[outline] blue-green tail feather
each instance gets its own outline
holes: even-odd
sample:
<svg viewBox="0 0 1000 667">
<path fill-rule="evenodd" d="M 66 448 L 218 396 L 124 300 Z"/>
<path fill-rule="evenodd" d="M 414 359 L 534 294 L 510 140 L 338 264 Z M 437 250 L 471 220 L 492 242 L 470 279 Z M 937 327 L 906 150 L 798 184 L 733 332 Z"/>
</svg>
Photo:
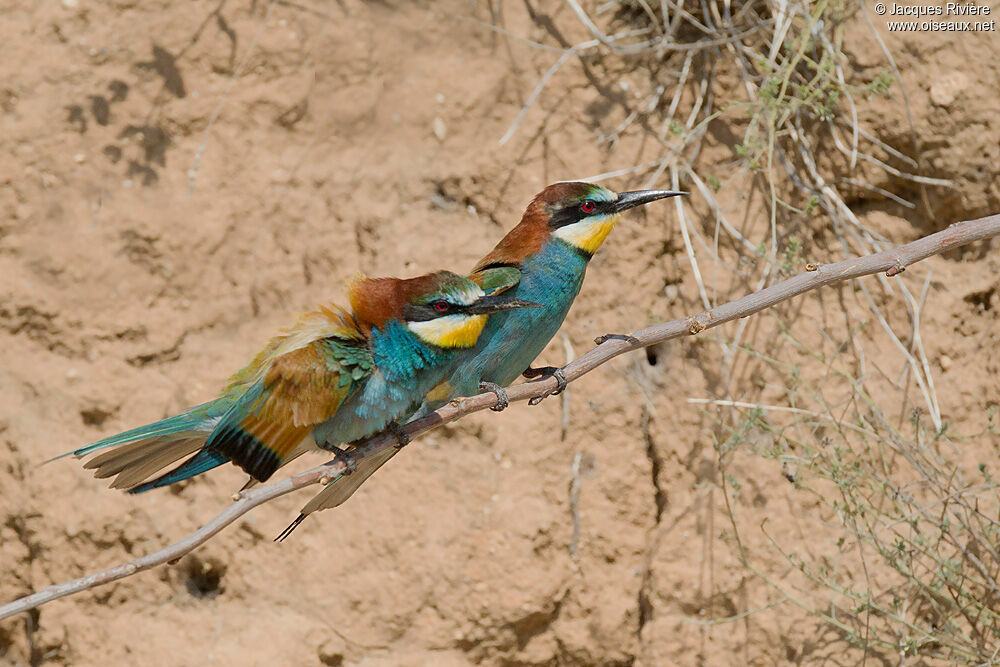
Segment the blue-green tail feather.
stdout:
<svg viewBox="0 0 1000 667">
<path fill-rule="evenodd" d="M 187 431 L 204 430 L 206 421 L 220 416 L 231 406 L 231 400 L 219 399 L 214 401 L 196 406 L 178 415 L 122 432 L 52 458 L 46 463 L 69 456 L 82 457 L 97 451 L 141 440 L 175 436 Z"/>
<path fill-rule="evenodd" d="M 184 480 L 229 462 L 228 457 L 214 450 L 202 449 L 193 457 L 174 469 L 155 479 L 130 489 L 127 493 L 136 494 L 165 486 Z"/>
</svg>

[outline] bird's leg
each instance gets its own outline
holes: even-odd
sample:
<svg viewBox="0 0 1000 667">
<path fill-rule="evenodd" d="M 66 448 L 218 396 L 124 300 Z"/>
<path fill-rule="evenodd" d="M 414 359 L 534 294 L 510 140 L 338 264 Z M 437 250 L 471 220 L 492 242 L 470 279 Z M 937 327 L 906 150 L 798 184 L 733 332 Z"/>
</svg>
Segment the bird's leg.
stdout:
<svg viewBox="0 0 1000 667">
<path fill-rule="evenodd" d="M 642 342 L 633 336 L 626 334 L 609 333 L 598 337 L 594 339 L 595 345 L 600 345 L 609 340 L 615 339 L 622 340 L 634 345 L 638 345 Z"/>
<path fill-rule="evenodd" d="M 482 381 L 479 385 L 479 390 L 482 392 L 493 392 L 497 397 L 496 404 L 490 408 L 492 410 L 496 412 L 501 412 L 509 406 L 509 400 L 506 392 L 502 387 L 495 383 L 486 381 Z"/>
<path fill-rule="evenodd" d="M 322 449 L 335 453 L 335 461 L 343 463 L 345 467 L 343 474 L 348 475 L 357 470 L 357 465 L 352 454 L 332 443 L 326 441 L 318 446 Z"/>
<path fill-rule="evenodd" d="M 409 436 L 398 422 L 392 421 L 387 425 L 385 430 L 396 438 L 397 442 L 396 447 L 397 451 L 409 444 L 411 440 Z"/>
<path fill-rule="evenodd" d="M 533 397 L 529 401 L 530 406 L 538 405 L 542 401 L 549 396 L 554 395 L 558 395 L 564 391 L 568 382 L 562 369 L 557 367 L 549 366 L 534 368 L 529 367 L 521 374 L 528 379 L 551 376 L 555 378 L 557 382 L 557 388 L 542 395 Z"/>
<path fill-rule="evenodd" d="M 357 470 L 357 464 L 353 455 L 353 454 L 342 448 L 332 445 L 331 444 L 331 449 L 335 454 L 335 460 L 344 464 L 344 474 L 349 475 Z"/>
<path fill-rule="evenodd" d="M 557 380 L 557 388 L 548 395 L 557 395 L 565 391 L 568 381 L 561 367 L 545 366 L 536 368 L 529 367 L 522 374 L 526 379 L 541 378 L 552 376 Z"/>
</svg>

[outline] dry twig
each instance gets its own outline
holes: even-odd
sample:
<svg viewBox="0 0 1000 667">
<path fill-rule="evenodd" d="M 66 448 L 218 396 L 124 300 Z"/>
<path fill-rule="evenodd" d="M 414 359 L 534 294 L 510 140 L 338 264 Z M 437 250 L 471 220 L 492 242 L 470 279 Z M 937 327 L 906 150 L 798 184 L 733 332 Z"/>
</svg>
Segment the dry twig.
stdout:
<svg viewBox="0 0 1000 667">
<path fill-rule="evenodd" d="M 884 272 L 889 276 L 897 275 L 916 262 L 976 241 L 1000 235 L 1000 213 L 975 220 L 956 223 L 946 229 L 894 249 L 826 265 L 808 265 L 808 271 L 738 299 L 691 316 L 652 326 L 625 337 L 602 337 L 597 347 L 566 365 L 564 371 L 567 381 L 573 381 L 619 355 L 685 335 L 692 335 L 734 320 L 747 317 L 793 297 L 826 285 Z M 188 536 L 157 551 L 120 566 L 64 583 L 51 586 L 0 607 L 0 619 L 35 608 L 50 601 L 128 577 L 141 571 L 176 560 L 205 542 L 235 520 L 255 507 L 290 492 L 331 478 L 344 472 L 344 463 L 334 461 L 277 482 L 261 486 L 247 492 L 216 517 Z M 490 393 L 459 400 L 403 427 L 408 436 L 414 437 L 464 416 L 493 406 L 498 398 Z M 510 388 L 506 391 L 511 402 L 549 395 L 558 386 L 555 377 L 549 377 Z M 375 437 L 352 452 L 355 460 L 376 454 L 398 444 L 395 435 L 385 434 Z"/>
</svg>

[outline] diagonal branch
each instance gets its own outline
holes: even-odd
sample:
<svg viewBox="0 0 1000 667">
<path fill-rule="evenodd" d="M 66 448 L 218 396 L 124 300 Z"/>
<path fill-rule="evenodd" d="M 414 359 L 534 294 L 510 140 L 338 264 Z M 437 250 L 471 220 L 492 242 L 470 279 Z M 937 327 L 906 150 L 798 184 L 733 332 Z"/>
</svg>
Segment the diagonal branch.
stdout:
<svg viewBox="0 0 1000 667">
<path fill-rule="evenodd" d="M 619 355 L 685 335 L 694 335 L 706 329 L 754 314 L 788 299 L 823 286 L 882 272 L 891 278 L 913 263 L 976 241 L 1000 235 L 1000 213 L 975 220 L 956 223 L 943 230 L 902 246 L 875 254 L 826 265 L 806 265 L 806 272 L 730 302 L 692 316 L 652 326 L 622 338 L 606 338 L 586 354 L 567 364 L 563 369 L 567 380 L 572 381 Z M 188 536 L 157 551 L 124 564 L 101 572 L 49 587 L 0 607 L 0 619 L 35 608 L 50 601 L 112 582 L 177 559 L 190 552 L 254 507 L 301 488 L 328 480 L 344 472 L 344 463 L 333 461 L 277 482 L 261 486 L 244 493 L 219 515 Z M 498 397 L 489 393 L 456 401 L 420 419 L 406 424 L 402 429 L 412 438 L 467 415 L 494 406 Z M 558 388 L 556 378 L 547 378 L 510 387 L 507 392 L 510 402 L 546 397 Z M 393 434 L 380 434 L 351 452 L 355 460 L 374 455 L 398 444 Z"/>
</svg>

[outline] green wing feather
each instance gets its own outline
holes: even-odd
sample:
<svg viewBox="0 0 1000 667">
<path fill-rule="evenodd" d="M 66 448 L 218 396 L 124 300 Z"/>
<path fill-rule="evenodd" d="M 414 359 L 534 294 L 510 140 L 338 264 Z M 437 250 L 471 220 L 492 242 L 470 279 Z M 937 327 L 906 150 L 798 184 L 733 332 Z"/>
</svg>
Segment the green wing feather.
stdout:
<svg viewBox="0 0 1000 667">
<path fill-rule="evenodd" d="M 271 342 L 252 364 L 232 377 L 229 391 L 243 391 L 243 395 L 223 418 L 207 442 L 205 447 L 221 452 L 259 481 L 264 481 L 278 468 L 303 452 L 300 445 L 315 426 L 331 418 L 347 398 L 363 384 L 374 368 L 374 360 L 364 335 L 344 312 L 325 309 L 304 317 L 294 331 Z"/>
<path fill-rule="evenodd" d="M 469 276 L 473 281 L 480 285 L 487 294 L 498 294 L 506 291 L 518 285 L 521 278 L 521 270 L 515 267 L 504 266 L 490 268 L 484 269 Z"/>
<path fill-rule="evenodd" d="M 278 468 L 313 446 L 313 440 L 308 437 L 313 427 L 333 415 L 345 399 L 363 383 L 373 365 L 366 337 L 349 314 L 340 309 L 324 307 L 301 316 L 294 327 L 271 340 L 250 364 L 233 375 L 216 404 L 225 408 L 217 411 L 199 441 L 178 439 L 167 447 L 137 442 L 92 462 L 98 466 L 99 477 L 118 473 L 116 485 L 125 486 L 133 493 L 139 493 L 184 479 L 231 460 L 260 481 L 264 481 Z M 199 448 L 197 454 L 177 467 L 148 482 L 138 484 L 147 476 Z"/>
</svg>

